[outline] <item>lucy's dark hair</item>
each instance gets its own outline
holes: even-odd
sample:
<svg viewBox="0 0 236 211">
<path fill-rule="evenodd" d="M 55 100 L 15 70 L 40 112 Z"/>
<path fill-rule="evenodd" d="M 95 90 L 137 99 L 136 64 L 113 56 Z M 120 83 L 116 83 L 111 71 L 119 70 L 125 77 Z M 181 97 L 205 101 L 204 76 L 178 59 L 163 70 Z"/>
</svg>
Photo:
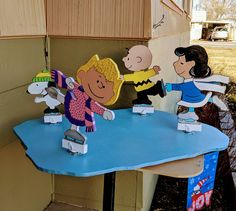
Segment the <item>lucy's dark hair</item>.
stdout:
<svg viewBox="0 0 236 211">
<path fill-rule="evenodd" d="M 181 47 L 175 49 L 175 54 L 178 56 L 185 56 L 186 62 L 191 61 L 195 61 L 195 66 L 191 68 L 190 72 L 189 72 L 192 77 L 195 78 L 204 78 L 211 75 L 211 69 L 208 65 L 208 56 L 206 50 L 202 47 L 198 45 L 191 45 L 193 46 L 185 47 L 187 48 Z"/>
</svg>

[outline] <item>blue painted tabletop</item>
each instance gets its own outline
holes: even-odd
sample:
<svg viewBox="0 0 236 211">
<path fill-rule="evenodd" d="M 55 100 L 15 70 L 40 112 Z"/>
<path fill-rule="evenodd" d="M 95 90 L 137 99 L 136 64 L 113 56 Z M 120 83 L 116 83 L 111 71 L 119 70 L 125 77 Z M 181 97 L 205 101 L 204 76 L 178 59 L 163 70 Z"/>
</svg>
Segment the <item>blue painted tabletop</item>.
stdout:
<svg viewBox="0 0 236 211">
<path fill-rule="evenodd" d="M 42 119 L 30 120 L 16 126 L 14 130 L 17 135 L 26 149 L 26 154 L 32 161 L 37 168 L 48 173 L 66 175 L 87 177 L 121 170 L 132 170 L 147 166 L 155 165 L 176 160 L 193 157 L 213 151 L 218 151 L 226 149 L 229 141 L 228 137 L 215 128 L 209 125 L 203 124 L 202 132 L 186 133 L 177 130 L 177 116 L 169 113 L 157 111 L 153 114 L 144 116 L 133 114 L 131 109 L 124 109 L 120 110 L 115 110 L 116 117 L 114 121 L 105 121 L 102 117 L 95 115 L 97 131 L 92 133 L 86 133 L 82 130 L 88 139 L 88 153 L 80 156 L 73 156 L 61 147 L 64 131 L 71 127 L 68 121 L 64 116 L 62 124 L 44 124 Z"/>
</svg>

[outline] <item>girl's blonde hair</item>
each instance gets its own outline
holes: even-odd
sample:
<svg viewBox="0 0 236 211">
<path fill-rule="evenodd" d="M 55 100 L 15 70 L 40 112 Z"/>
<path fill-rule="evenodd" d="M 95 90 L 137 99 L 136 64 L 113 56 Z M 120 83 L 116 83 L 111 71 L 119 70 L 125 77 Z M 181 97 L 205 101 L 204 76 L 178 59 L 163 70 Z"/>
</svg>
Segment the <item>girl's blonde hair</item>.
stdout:
<svg viewBox="0 0 236 211">
<path fill-rule="evenodd" d="M 81 71 L 87 72 L 89 70 L 93 67 L 100 73 L 103 74 L 108 81 L 113 82 L 113 88 L 114 94 L 110 100 L 109 98 L 109 101 L 105 103 L 105 105 L 109 105 L 114 104 L 117 100 L 119 96 L 120 90 L 123 82 L 124 81 L 120 80 L 120 73 L 116 63 L 111 59 L 109 58 L 99 59 L 99 57 L 98 55 L 94 55 L 87 63 L 80 67 L 77 71 L 77 80 L 81 85 L 81 81 L 79 77 L 78 78 L 78 73 Z"/>
</svg>

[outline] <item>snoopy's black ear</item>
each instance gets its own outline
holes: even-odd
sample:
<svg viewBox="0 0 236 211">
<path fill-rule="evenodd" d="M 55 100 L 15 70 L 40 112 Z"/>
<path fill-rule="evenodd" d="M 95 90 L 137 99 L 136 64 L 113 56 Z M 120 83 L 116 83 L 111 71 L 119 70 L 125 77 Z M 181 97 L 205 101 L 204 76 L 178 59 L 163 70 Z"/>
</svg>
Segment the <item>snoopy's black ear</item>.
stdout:
<svg viewBox="0 0 236 211">
<path fill-rule="evenodd" d="M 48 82 L 48 87 L 56 87 L 56 83 L 51 81 Z"/>
</svg>

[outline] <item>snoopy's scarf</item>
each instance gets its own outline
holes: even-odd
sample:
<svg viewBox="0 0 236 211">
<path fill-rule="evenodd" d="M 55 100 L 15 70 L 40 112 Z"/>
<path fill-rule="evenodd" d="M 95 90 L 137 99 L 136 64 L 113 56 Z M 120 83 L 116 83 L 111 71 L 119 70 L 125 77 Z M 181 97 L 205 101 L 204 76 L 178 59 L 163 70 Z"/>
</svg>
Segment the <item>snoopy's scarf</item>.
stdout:
<svg viewBox="0 0 236 211">
<path fill-rule="evenodd" d="M 83 94 L 85 101 L 85 118 L 84 123 L 86 126 L 86 132 L 92 132 L 96 130 L 95 125 L 94 114 L 92 110 L 91 109 L 91 100 L 92 100 L 85 92 L 82 86 L 79 86 L 78 88 Z M 51 73 L 52 78 L 58 86 L 59 87 L 63 88 L 68 89 L 68 87 L 66 83 L 66 79 L 67 77 L 60 71 L 56 70 L 52 70 Z M 71 98 L 76 99 L 74 95 L 73 90 L 68 90 L 68 91 L 70 94 Z"/>
<path fill-rule="evenodd" d="M 51 77 L 54 82 L 59 86 L 57 87 L 68 89 L 68 87 L 66 83 L 66 77 L 67 79 L 66 75 L 64 75 L 61 71 L 57 70 L 51 70 Z"/>
</svg>

